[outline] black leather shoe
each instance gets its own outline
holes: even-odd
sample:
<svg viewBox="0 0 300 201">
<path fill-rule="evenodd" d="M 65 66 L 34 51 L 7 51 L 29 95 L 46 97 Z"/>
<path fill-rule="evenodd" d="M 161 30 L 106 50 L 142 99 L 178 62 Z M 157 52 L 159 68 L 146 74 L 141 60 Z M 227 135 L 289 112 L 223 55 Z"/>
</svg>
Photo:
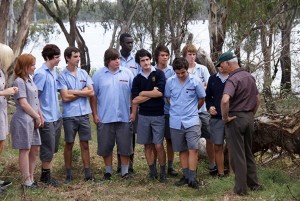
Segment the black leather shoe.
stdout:
<svg viewBox="0 0 300 201">
<path fill-rule="evenodd" d="M 112 177 L 111 173 L 107 173 L 109 172 L 105 173 L 102 179 L 105 180 L 111 180 L 111 175 Z"/>
<path fill-rule="evenodd" d="M 171 176 L 175 177 L 178 176 L 178 172 L 174 169 L 172 168 L 168 168 L 168 175 Z"/>
<path fill-rule="evenodd" d="M 188 179 L 187 179 L 183 176 L 184 177 L 180 178 L 180 180 L 174 183 L 176 187 L 177 186 L 182 186 L 186 184 L 188 184 Z"/>
<path fill-rule="evenodd" d="M 188 183 L 188 186 L 195 189 L 199 189 L 199 182 L 196 180 L 193 181 Z"/>
<path fill-rule="evenodd" d="M 251 191 L 260 191 L 264 190 L 262 185 L 257 185 L 249 187 Z"/>
</svg>

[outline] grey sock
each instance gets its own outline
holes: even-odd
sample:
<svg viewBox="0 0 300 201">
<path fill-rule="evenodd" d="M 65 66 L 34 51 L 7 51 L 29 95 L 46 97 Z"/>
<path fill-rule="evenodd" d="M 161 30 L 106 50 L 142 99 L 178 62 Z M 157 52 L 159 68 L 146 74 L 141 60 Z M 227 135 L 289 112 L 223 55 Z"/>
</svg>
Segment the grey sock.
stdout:
<svg viewBox="0 0 300 201">
<path fill-rule="evenodd" d="M 66 175 L 68 176 L 72 176 L 72 169 L 71 168 L 67 168 L 66 171 Z"/>
<path fill-rule="evenodd" d="M 128 171 L 129 165 L 121 165 L 121 175 L 123 176 L 128 173 Z"/>
<path fill-rule="evenodd" d="M 189 178 L 188 176 L 189 183 L 195 180 L 196 178 L 196 171 L 194 170 L 189 170 Z"/>
<path fill-rule="evenodd" d="M 112 166 L 106 166 L 106 173 L 108 173 L 112 174 Z"/>
<path fill-rule="evenodd" d="M 183 175 L 187 180 L 189 177 L 189 169 L 188 168 L 184 168 L 182 169 Z"/>
<path fill-rule="evenodd" d="M 160 166 L 160 175 L 165 175 L 166 173 L 166 166 L 164 165 L 162 166 Z"/>
<path fill-rule="evenodd" d="M 173 160 L 168 160 L 168 166 L 169 170 L 171 168 L 173 168 Z"/>
<path fill-rule="evenodd" d="M 84 168 L 85 179 L 86 178 L 90 178 L 91 176 L 91 169 L 89 168 Z"/>
</svg>

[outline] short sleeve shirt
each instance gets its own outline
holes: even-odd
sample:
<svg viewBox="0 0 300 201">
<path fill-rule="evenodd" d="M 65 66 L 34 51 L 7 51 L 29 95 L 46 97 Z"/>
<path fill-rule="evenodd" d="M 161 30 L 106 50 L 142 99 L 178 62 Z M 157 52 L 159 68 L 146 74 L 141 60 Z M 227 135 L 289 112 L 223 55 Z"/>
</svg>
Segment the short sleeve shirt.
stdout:
<svg viewBox="0 0 300 201">
<path fill-rule="evenodd" d="M 189 128 L 195 125 L 199 125 L 198 108 L 198 103 L 199 99 L 205 98 L 205 93 L 204 88 L 202 82 L 199 78 L 192 75 L 189 75 L 182 86 L 176 74 L 168 79 L 166 84 L 165 91 L 165 97 L 170 98 L 170 128 L 179 129 L 183 126 L 185 128 Z"/>
<path fill-rule="evenodd" d="M 93 84 L 92 80 L 85 70 L 83 70 L 79 68 L 76 69 L 76 76 L 74 76 L 66 67 L 60 74 L 58 77 L 58 90 L 63 90 L 61 89 L 70 90 L 81 90 L 84 88 Z M 63 102 L 63 117 L 70 117 L 86 115 L 91 113 L 91 108 L 89 103 L 89 99 L 86 97 L 81 97 L 69 102 Z"/>
<path fill-rule="evenodd" d="M 140 68 L 138 64 L 135 61 L 135 59 L 133 55 L 131 53 L 129 56 L 127 59 L 127 60 L 123 57 L 121 53 L 120 52 L 120 56 L 121 66 L 126 68 L 130 70 L 135 77 L 140 71 Z"/>
</svg>

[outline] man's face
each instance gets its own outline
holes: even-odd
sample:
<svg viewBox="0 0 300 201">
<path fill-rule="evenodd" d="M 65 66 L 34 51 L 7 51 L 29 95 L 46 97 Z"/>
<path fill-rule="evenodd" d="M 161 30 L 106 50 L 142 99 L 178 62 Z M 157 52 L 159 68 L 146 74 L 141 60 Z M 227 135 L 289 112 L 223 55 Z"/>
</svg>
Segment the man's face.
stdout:
<svg viewBox="0 0 300 201">
<path fill-rule="evenodd" d="M 80 52 L 72 52 L 72 54 L 70 58 L 67 57 L 68 65 L 73 66 L 74 66 L 78 67 L 80 60 Z"/>
<path fill-rule="evenodd" d="M 131 37 L 125 37 L 123 42 L 120 43 L 122 44 L 120 44 L 122 48 L 122 50 L 126 51 L 127 52 L 131 52 L 131 51 L 133 47 L 133 38 Z"/>
<path fill-rule="evenodd" d="M 196 57 L 196 53 L 194 52 L 187 52 L 185 59 L 187 60 L 190 65 L 194 64 L 195 62 Z"/>
<path fill-rule="evenodd" d="M 218 68 L 223 70 L 223 72 L 228 73 L 230 73 L 230 69 L 229 62 L 227 61 L 223 61 L 225 62 L 220 63 L 220 68 Z"/>
<path fill-rule="evenodd" d="M 150 70 L 151 68 L 151 62 L 149 57 L 147 56 L 143 56 L 145 57 L 141 57 L 140 60 L 140 65 L 142 68 L 142 70 Z"/>
<path fill-rule="evenodd" d="M 115 58 L 117 59 L 111 60 L 110 61 L 108 64 L 108 68 L 114 70 L 118 69 L 120 65 L 120 58 Z"/>
<path fill-rule="evenodd" d="M 158 56 L 158 64 L 160 64 L 164 66 L 167 66 L 169 58 L 169 54 L 166 52 L 160 52 Z"/>
<path fill-rule="evenodd" d="M 188 71 L 184 68 L 183 68 L 179 70 L 175 70 L 175 72 L 177 76 L 180 81 L 185 81 L 185 80 L 188 76 Z"/>
<path fill-rule="evenodd" d="M 58 66 L 59 62 L 61 61 L 60 56 L 61 55 L 54 55 L 54 56 L 50 61 L 47 57 L 47 61 L 51 64 L 50 65 L 54 67 L 54 66 Z"/>
</svg>

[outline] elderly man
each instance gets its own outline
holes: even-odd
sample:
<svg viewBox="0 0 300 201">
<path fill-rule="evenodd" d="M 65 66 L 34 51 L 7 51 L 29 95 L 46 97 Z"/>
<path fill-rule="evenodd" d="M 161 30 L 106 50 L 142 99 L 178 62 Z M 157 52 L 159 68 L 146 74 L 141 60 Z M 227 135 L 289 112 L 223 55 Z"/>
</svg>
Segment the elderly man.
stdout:
<svg viewBox="0 0 300 201">
<path fill-rule="evenodd" d="M 252 142 L 252 137 L 254 130 L 254 116 L 259 106 L 260 100 L 258 91 L 255 80 L 250 74 L 241 68 L 235 55 L 231 52 L 226 52 L 221 54 L 215 66 L 220 67 L 229 74 L 229 76 L 226 82 L 221 103 L 222 118 L 225 124 L 225 131 L 228 135 L 228 138 L 231 149 L 230 148 L 231 156 L 231 164 L 235 174 L 235 181 L 234 192 L 238 195 L 247 195 L 247 187 L 254 191 L 263 189 L 262 187 L 258 182 L 255 160 L 251 150 Z"/>
</svg>

